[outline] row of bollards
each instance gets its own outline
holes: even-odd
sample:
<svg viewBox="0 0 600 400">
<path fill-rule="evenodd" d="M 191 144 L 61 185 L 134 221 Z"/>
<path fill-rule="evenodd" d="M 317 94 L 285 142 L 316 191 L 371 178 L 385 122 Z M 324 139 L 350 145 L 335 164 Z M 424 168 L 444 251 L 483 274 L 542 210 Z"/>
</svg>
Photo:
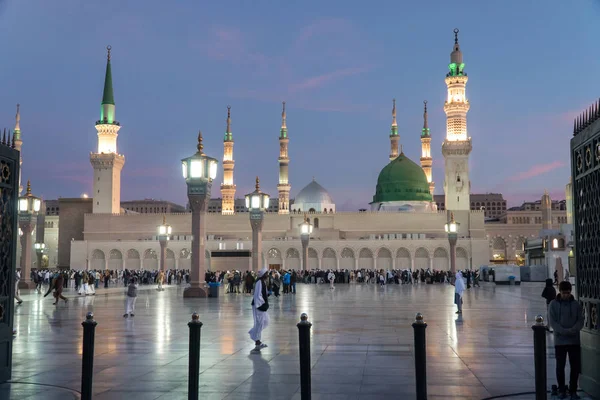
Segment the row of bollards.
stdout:
<svg viewBox="0 0 600 400">
<path fill-rule="evenodd" d="M 426 330 L 427 326 L 421 313 L 417 313 L 413 325 L 416 386 L 416 400 L 427 400 L 426 338 Z M 86 320 L 82 323 L 83 331 L 82 373 L 81 386 L 81 400 L 92 400 L 93 367 L 95 330 L 97 325 L 93 313 L 89 312 L 86 316 Z M 192 313 L 192 320 L 188 323 L 189 331 L 189 353 L 188 400 L 199 400 L 200 348 L 202 323 L 197 313 Z M 539 314 L 533 327 L 534 335 L 535 391 L 537 400 L 547 400 L 546 384 L 547 380 L 546 359 L 546 330 L 543 317 Z M 308 314 L 302 313 L 298 324 L 301 394 L 301 400 L 311 400 L 311 366 L 310 333 L 312 325 L 308 320 Z"/>
</svg>

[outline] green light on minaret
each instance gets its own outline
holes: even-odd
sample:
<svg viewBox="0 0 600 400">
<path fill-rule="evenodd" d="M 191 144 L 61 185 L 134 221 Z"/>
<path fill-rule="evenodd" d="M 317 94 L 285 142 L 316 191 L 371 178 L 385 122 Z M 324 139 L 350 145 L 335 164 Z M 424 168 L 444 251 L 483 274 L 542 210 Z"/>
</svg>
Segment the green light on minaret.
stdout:
<svg viewBox="0 0 600 400">
<path fill-rule="evenodd" d="M 111 60 L 111 46 L 107 46 L 107 62 L 103 94 L 101 105 L 101 116 L 99 122 L 111 124 L 115 123 L 115 105 L 113 87 L 112 81 Z"/>
</svg>

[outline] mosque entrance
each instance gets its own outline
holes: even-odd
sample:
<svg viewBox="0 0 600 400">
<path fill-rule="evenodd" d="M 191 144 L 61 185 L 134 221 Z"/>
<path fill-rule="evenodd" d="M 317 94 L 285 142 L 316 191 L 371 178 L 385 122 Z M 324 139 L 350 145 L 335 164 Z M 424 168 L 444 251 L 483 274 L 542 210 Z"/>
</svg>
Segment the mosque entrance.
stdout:
<svg viewBox="0 0 600 400">
<path fill-rule="evenodd" d="M 17 209 L 19 178 L 19 152 L 13 148 L 10 144 L 10 135 L 7 143 L 5 130 L 3 139 L 0 143 L 0 275 L 0 323 L 0 384 L 11 379 L 12 367 L 12 343 L 15 285 L 16 255 L 18 231 Z"/>
<path fill-rule="evenodd" d="M 269 270 L 275 270 L 279 272 L 280 270 L 281 272 L 281 264 L 269 264 Z"/>
</svg>

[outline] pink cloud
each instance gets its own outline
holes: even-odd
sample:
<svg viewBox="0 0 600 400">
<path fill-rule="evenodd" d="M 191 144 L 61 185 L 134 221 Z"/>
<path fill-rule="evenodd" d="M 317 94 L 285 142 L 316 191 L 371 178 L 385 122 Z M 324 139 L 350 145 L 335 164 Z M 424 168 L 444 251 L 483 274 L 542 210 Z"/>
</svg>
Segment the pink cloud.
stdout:
<svg viewBox="0 0 600 400">
<path fill-rule="evenodd" d="M 346 68 L 337 70 L 324 74 L 304 79 L 302 81 L 289 85 L 289 91 L 293 93 L 306 90 L 313 89 L 320 87 L 328 83 L 343 77 L 351 76 L 359 74 L 364 72 L 369 69 L 365 67 L 353 67 L 351 68 Z"/>
<path fill-rule="evenodd" d="M 521 172 L 511 177 L 507 178 L 508 181 L 520 181 L 530 179 L 537 176 L 544 174 L 561 167 L 566 166 L 565 162 L 560 161 L 556 161 L 548 164 L 543 164 L 535 165 L 530 168 L 526 171 Z"/>
</svg>

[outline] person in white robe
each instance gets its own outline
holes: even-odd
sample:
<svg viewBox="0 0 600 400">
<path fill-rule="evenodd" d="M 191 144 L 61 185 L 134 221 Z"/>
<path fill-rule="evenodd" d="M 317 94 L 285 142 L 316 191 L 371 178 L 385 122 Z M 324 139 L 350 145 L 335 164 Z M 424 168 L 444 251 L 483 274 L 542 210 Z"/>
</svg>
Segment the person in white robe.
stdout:
<svg viewBox="0 0 600 400">
<path fill-rule="evenodd" d="M 253 351 L 258 351 L 268 346 L 262 342 L 262 331 L 269 325 L 269 316 L 267 312 L 269 306 L 266 282 L 268 276 L 266 267 L 257 272 L 257 280 L 254 287 L 254 291 L 252 305 L 254 324 L 253 328 L 248 332 L 252 340 L 255 341 L 255 347 Z"/>
<path fill-rule="evenodd" d="M 454 286 L 455 286 L 455 297 L 454 302 L 457 306 L 458 310 L 457 310 L 456 314 L 462 314 L 462 303 L 463 303 L 462 299 L 463 293 L 465 289 L 465 285 L 463 277 L 461 272 L 459 270 L 456 274 Z"/>
</svg>

